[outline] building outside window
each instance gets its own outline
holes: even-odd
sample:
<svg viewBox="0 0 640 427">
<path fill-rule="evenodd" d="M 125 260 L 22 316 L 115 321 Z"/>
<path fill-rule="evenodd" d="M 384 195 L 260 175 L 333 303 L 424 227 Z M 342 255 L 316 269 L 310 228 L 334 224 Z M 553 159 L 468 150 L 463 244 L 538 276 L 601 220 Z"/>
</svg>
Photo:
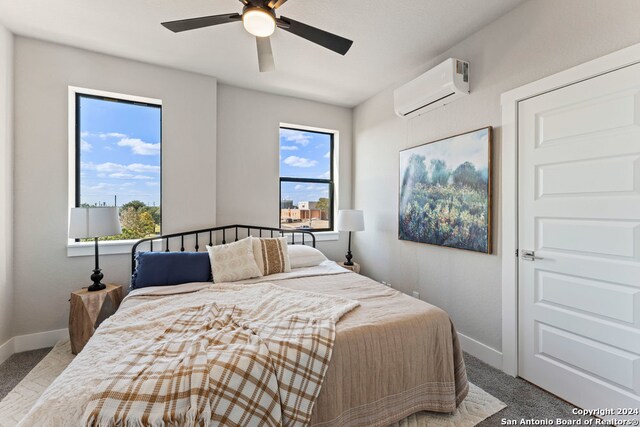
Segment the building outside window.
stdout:
<svg viewBox="0 0 640 427">
<path fill-rule="evenodd" d="M 150 237 L 161 233 L 161 183 L 162 109 L 160 105 L 80 93 L 76 93 L 75 142 L 76 149 L 75 176 L 75 207 L 118 206 L 123 233 L 118 236 L 107 237 L 102 240 L 126 240 Z"/>
<path fill-rule="evenodd" d="M 333 231 L 334 195 L 334 133 L 314 131 L 289 127 L 280 127 L 280 228 L 307 229 L 315 231 Z"/>
</svg>

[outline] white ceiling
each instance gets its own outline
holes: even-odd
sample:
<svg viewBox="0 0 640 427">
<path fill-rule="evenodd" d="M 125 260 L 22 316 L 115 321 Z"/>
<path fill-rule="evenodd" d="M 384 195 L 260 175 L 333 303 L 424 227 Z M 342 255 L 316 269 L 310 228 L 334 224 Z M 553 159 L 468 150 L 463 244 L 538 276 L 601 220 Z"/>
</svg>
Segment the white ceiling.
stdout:
<svg viewBox="0 0 640 427">
<path fill-rule="evenodd" d="M 255 40 L 245 30 L 240 22 L 175 34 L 161 26 L 160 22 L 207 15 L 240 12 L 243 4 L 234 0 L 0 0 L 0 21 L 16 34 L 32 37 L 113 55 L 215 76 L 224 83 L 280 94 L 316 100 L 344 106 L 355 106 L 418 68 L 459 41 L 470 35 L 524 1 L 512 0 L 290 0 L 279 9 L 280 14 L 354 40 L 354 44 L 349 53 L 344 57 L 279 29 L 271 38 L 277 70 L 271 73 L 258 73 Z"/>
</svg>

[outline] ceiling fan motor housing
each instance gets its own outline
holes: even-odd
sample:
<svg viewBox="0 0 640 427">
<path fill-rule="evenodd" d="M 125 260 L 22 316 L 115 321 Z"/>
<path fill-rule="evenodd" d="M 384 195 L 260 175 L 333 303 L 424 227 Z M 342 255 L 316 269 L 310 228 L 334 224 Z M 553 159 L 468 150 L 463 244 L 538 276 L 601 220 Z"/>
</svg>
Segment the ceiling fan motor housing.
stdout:
<svg viewBox="0 0 640 427">
<path fill-rule="evenodd" d="M 275 10 L 263 5 L 264 6 L 257 6 L 249 4 L 248 4 L 243 7 L 243 11 L 242 12 L 243 14 L 250 10 L 258 10 L 262 12 L 268 13 L 270 15 L 274 18 L 274 21 L 276 19 L 276 15 Z"/>
</svg>

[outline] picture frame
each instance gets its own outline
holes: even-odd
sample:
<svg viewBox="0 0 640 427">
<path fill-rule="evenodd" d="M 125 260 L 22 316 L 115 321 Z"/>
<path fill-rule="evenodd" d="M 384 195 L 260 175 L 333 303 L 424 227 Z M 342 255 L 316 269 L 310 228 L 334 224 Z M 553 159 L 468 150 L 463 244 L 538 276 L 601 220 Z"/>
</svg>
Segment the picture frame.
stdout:
<svg viewBox="0 0 640 427">
<path fill-rule="evenodd" d="M 492 146 L 493 128 L 489 126 L 416 146 L 400 151 L 399 160 L 399 172 L 398 239 L 489 254 L 492 254 Z"/>
</svg>

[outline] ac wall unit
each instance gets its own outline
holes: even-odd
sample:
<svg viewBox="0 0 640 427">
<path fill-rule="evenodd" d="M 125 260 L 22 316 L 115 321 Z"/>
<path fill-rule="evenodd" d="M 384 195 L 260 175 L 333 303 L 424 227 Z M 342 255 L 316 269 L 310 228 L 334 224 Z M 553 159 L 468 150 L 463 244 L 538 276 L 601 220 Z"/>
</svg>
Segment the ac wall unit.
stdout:
<svg viewBox="0 0 640 427">
<path fill-rule="evenodd" d="M 442 63 L 394 91 L 394 101 L 396 114 L 401 117 L 413 117 L 440 107 L 469 94 L 469 63 L 452 57 Z"/>
</svg>

